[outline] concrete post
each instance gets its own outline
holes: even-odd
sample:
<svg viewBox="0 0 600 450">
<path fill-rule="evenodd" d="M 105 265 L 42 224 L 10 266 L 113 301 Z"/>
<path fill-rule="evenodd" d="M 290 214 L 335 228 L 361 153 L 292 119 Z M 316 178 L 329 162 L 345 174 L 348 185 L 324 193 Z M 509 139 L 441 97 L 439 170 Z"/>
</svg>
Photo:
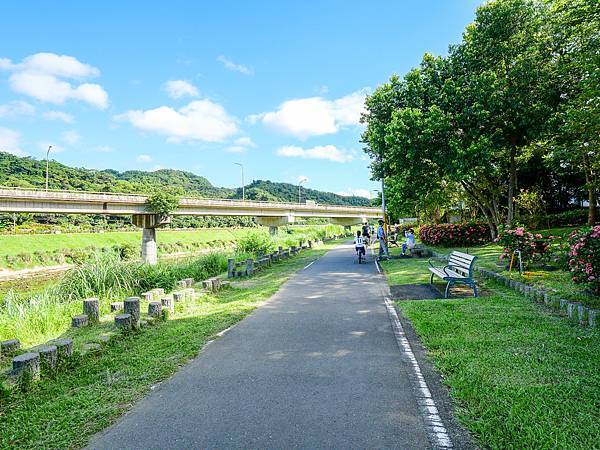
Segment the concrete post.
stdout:
<svg viewBox="0 0 600 450">
<path fill-rule="evenodd" d="M 269 232 L 271 236 L 273 236 L 277 235 L 278 231 L 278 227 L 276 226 L 269 226 Z"/>
<path fill-rule="evenodd" d="M 156 232 L 156 228 L 143 228 L 142 241 L 141 254 L 143 262 L 153 265 L 157 264 L 157 255 Z"/>
</svg>

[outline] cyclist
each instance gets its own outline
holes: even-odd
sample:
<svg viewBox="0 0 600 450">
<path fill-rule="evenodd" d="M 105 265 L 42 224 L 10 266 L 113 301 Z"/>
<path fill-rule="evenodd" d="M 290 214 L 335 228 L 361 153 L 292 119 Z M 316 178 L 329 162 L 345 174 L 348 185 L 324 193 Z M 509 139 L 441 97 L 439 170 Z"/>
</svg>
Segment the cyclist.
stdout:
<svg viewBox="0 0 600 450">
<path fill-rule="evenodd" d="M 370 244 L 370 234 L 371 236 L 370 228 L 367 222 L 366 221 L 363 225 L 362 230 L 362 235 L 364 239 L 365 244 L 368 245 Z"/>
<path fill-rule="evenodd" d="M 356 237 L 354 241 L 355 247 L 358 257 L 359 264 L 361 263 L 365 256 L 366 255 L 365 242 L 364 238 L 361 235 L 361 231 L 359 230 L 358 229 Z"/>
</svg>

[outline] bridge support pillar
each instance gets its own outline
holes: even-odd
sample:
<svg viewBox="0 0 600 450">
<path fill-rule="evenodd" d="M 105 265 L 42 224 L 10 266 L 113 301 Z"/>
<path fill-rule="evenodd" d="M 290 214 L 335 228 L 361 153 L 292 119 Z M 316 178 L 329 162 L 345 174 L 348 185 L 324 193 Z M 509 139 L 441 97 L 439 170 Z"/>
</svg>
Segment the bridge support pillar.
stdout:
<svg viewBox="0 0 600 450">
<path fill-rule="evenodd" d="M 156 228 L 168 224 L 171 220 L 171 216 L 161 216 L 154 214 L 141 214 L 132 216 L 132 223 L 136 226 L 142 229 L 141 257 L 143 262 L 148 264 L 155 265 L 158 261 L 158 257 L 156 237 Z"/>
<path fill-rule="evenodd" d="M 278 227 L 286 225 L 293 223 L 295 219 L 293 215 L 289 213 L 289 215 L 281 217 L 262 216 L 258 216 L 255 218 L 256 222 L 260 225 L 269 227 L 269 233 L 272 235 L 276 235 L 278 231 Z"/>
</svg>

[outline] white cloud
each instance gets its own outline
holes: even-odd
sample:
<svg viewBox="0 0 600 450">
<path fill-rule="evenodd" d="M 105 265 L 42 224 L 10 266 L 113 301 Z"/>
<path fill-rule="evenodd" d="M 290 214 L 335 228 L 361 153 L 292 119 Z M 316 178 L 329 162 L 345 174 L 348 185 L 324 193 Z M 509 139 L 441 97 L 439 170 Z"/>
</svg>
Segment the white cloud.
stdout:
<svg viewBox="0 0 600 450">
<path fill-rule="evenodd" d="M 238 146 L 252 147 L 256 147 L 256 145 L 252 140 L 251 138 L 247 137 L 240 137 L 234 141 L 234 144 Z"/>
<path fill-rule="evenodd" d="M 24 156 L 27 154 L 21 149 L 20 142 L 21 137 L 19 133 L 13 130 L 4 127 L 0 127 L 0 151 L 10 153 L 19 156 Z M 0 63 L 2 62 L 0 59 Z"/>
<path fill-rule="evenodd" d="M 141 130 L 167 136 L 169 142 L 195 141 L 221 142 L 238 131 L 236 119 L 228 114 L 221 105 L 205 99 L 193 101 L 184 107 L 177 110 L 170 107 L 164 106 L 149 110 L 131 110 L 114 118 L 117 120 L 129 122 L 135 127 Z"/>
<path fill-rule="evenodd" d="M 243 153 L 247 151 L 247 148 L 243 146 L 237 145 L 232 145 L 234 146 L 229 146 L 224 149 L 226 152 L 231 153 Z"/>
<path fill-rule="evenodd" d="M 5 104 L 0 105 L 0 118 L 9 118 L 19 116 L 28 115 L 34 115 L 36 110 L 34 106 L 26 102 L 22 101 L 12 101 Z"/>
<path fill-rule="evenodd" d="M 153 161 L 153 158 L 149 155 L 145 154 L 141 154 L 137 156 L 136 161 L 138 162 L 145 163 L 149 163 Z"/>
<path fill-rule="evenodd" d="M 72 130 L 68 131 L 66 131 L 62 133 L 62 140 L 68 144 L 71 145 L 77 144 L 80 141 L 81 137 L 76 131 Z"/>
<path fill-rule="evenodd" d="M 164 88 L 168 95 L 173 99 L 177 99 L 188 96 L 191 97 L 199 97 L 199 92 L 196 86 L 187 81 L 183 80 L 172 80 L 165 83 Z"/>
<path fill-rule="evenodd" d="M 359 125 L 361 112 L 364 108 L 364 102 L 367 90 L 363 89 L 335 100 L 328 100 L 322 97 L 313 97 L 289 100 L 281 104 L 276 111 L 252 115 L 248 116 L 248 122 L 253 123 L 260 121 L 268 127 L 280 133 L 293 136 L 303 140 L 309 137 L 337 133 L 342 127 Z"/>
<path fill-rule="evenodd" d="M 356 188 L 358 189 L 349 188 L 345 191 L 335 193 L 342 196 L 356 196 L 368 198 L 372 198 L 371 193 L 368 189 L 364 189 Z"/>
<path fill-rule="evenodd" d="M 246 66 L 241 64 L 237 64 L 230 60 L 226 56 L 221 55 L 216 59 L 220 62 L 229 70 L 236 71 L 245 75 L 253 75 L 253 70 Z"/>
<path fill-rule="evenodd" d="M 326 145 L 324 146 L 317 146 L 306 149 L 296 146 L 286 146 L 279 148 L 276 152 L 277 155 L 285 157 L 297 157 L 307 159 L 320 159 L 343 163 L 352 161 L 354 157 L 352 154 L 344 150 L 339 149 L 333 145 Z"/>
<path fill-rule="evenodd" d="M 0 69 L 12 72 L 9 78 L 9 84 L 13 90 L 45 102 L 61 104 L 68 100 L 82 101 L 98 108 L 103 109 L 108 106 L 108 95 L 100 84 L 83 83 L 79 84 L 63 80 L 67 79 L 80 80 L 99 75 L 99 70 L 92 66 L 81 62 L 70 56 L 51 53 L 38 53 L 27 57 L 20 63 L 14 64 L 8 59 L 0 59 Z"/>
<path fill-rule="evenodd" d="M 48 112 L 43 113 L 43 118 L 47 120 L 58 120 L 69 124 L 74 122 L 74 117 L 70 114 L 64 112 L 58 111 L 46 111 Z"/>
</svg>

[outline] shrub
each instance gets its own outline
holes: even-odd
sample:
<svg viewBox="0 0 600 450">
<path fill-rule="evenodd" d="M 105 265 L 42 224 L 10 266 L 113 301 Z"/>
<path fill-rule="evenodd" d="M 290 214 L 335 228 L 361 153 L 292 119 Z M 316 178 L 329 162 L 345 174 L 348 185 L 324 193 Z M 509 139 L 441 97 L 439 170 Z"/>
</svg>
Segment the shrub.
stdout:
<svg viewBox="0 0 600 450">
<path fill-rule="evenodd" d="M 582 225 L 586 224 L 588 219 L 588 209 L 577 209 L 573 210 L 565 211 L 560 213 L 548 214 L 544 217 L 543 224 L 552 227 Z"/>
<path fill-rule="evenodd" d="M 446 224 L 434 224 L 422 225 L 419 231 L 419 240 L 428 245 L 449 246 L 471 246 L 480 245 L 490 241 L 490 233 L 488 228 L 485 224 L 474 222 L 468 223 Z"/>
<path fill-rule="evenodd" d="M 518 227 L 515 229 L 510 229 L 501 231 L 496 241 L 500 245 L 504 247 L 503 252 L 500 256 L 500 259 L 509 258 L 515 251 L 520 251 L 522 261 L 526 264 L 536 261 L 542 260 L 548 253 L 552 237 L 545 238 L 540 234 L 534 234 L 528 231 L 523 227 Z"/>
<path fill-rule="evenodd" d="M 595 295 L 600 295 L 600 224 L 592 228 L 588 228 L 573 232 L 568 239 L 571 245 L 569 253 L 569 265 L 572 276 L 572 280 L 576 283 L 583 283 L 588 284 Z"/>
<path fill-rule="evenodd" d="M 241 253 L 257 254 L 259 252 L 266 254 L 273 250 L 275 247 L 274 241 L 268 233 L 261 231 L 253 231 L 238 239 L 236 246 L 236 252 Z"/>
</svg>

